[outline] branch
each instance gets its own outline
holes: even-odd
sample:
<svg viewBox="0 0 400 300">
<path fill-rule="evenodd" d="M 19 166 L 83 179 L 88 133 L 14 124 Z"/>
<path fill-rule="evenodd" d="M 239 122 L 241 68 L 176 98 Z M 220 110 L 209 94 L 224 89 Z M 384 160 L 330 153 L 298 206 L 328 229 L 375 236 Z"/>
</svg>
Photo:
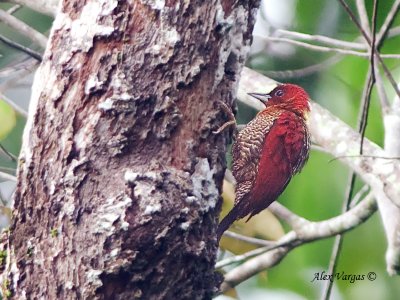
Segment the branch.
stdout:
<svg viewBox="0 0 400 300">
<path fill-rule="evenodd" d="M 299 228 L 309 221 L 297 215 L 278 202 L 273 202 L 268 208 L 271 212 L 279 218 L 283 220 L 294 229 Z"/>
<path fill-rule="evenodd" d="M 284 42 L 298 46 L 299 46 L 312 50 L 322 52 L 326 52 L 330 53 L 331 52 L 343 54 L 347 55 L 351 55 L 365 58 L 369 58 L 370 54 L 366 52 L 362 52 L 358 51 L 330 47 L 314 45 L 307 43 L 294 40 L 287 38 L 275 37 L 256 35 L 254 36 L 257 37 L 270 41 L 280 42 Z M 382 58 L 386 58 L 399 59 L 400 55 L 398 54 L 380 54 L 381 59 Z"/>
<path fill-rule="evenodd" d="M 288 70 L 275 71 L 271 71 L 259 70 L 259 72 L 266 75 L 274 78 L 275 79 L 301 78 L 321 71 L 335 64 L 341 60 L 344 55 L 337 54 L 319 63 L 314 64 L 303 68 Z"/>
<path fill-rule="evenodd" d="M 290 250 L 305 243 L 333 236 L 350 230 L 365 222 L 377 209 L 375 201 L 371 192 L 362 202 L 348 212 L 333 218 L 319 222 L 307 222 L 297 230 L 288 233 L 277 242 L 278 247 L 272 250 L 267 247 L 256 249 L 259 253 L 264 249 L 264 253 L 254 258 L 247 261 L 225 274 L 225 279 L 220 288 L 222 293 L 234 287 L 240 283 L 258 273 L 275 265 L 281 261 Z M 231 263 L 238 262 L 231 259 Z M 256 252 L 254 250 L 250 252 Z"/>
<path fill-rule="evenodd" d="M 5 95 L 0 92 L 0 99 L 4 101 L 8 104 L 17 112 L 24 117 L 27 118 L 28 114 L 28 112 L 24 109 L 18 105 L 13 101 L 10 99 Z"/>
<path fill-rule="evenodd" d="M 226 231 L 222 234 L 225 236 L 230 237 L 237 240 L 256 245 L 263 246 L 270 246 L 274 244 L 274 242 L 269 241 L 261 239 L 250 237 L 243 235 L 230 231 Z"/>
<path fill-rule="evenodd" d="M 38 63 L 37 61 L 29 57 L 25 57 L 21 60 L 16 62 L 13 62 L 8 65 L 0 70 L 0 78 L 8 77 L 13 76 L 19 76 L 18 72 L 19 73 L 24 72 L 27 70 L 33 70 L 33 68 L 37 67 Z"/>
<path fill-rule="evenodd" d="M 399 273 L 400 243 L 399 237 L 400 227 L 400 209 L 386 198 L 378 199 L 378 205 L 381 215 L 388 242 L 388 249 L 386 253 L 387 269 L 388 273 L 393 275 L 394 274 Z M 400 106 L 399 108 L 400 98 L 396 97 L 393 102 L 390 112 L 384 115 L 384 126 L 385 132 L 384 145 L 386 156 L 400 156 Z"/>
<path fill-rule="evenodd" d="M 348 14 L 350 18 L 359 30 L 368 44 L 368 45 L 372 46 L 372 42 L 370 38 L 368 33 L 364 29 L 357 20 L 355 16 L 345 1 L 346 0 L 338 0 Z M 380 55 L 378 51 L 376 51 L 376 56 L 384 71 L 385 75 L 388 79 L 396 93 L 400 98 L 400 91 L 392 75 L 383 60 L 382 56 Z"/>
<path fill-rule="evenodd" d="M 391 38 L 389 29 L 394 20 L 394 18 L 396 15 L 399 9 L 400 4 L 400 0 L 396 0 L 388 14 L 384 22 L 377 35 L 377 41 L 383 41 L 386 35 L 388 35 L 389 38 L 390 36 Z M 395 28 L 393 28 L 392 34 L 395 33 Z"/>
<path fill-rule="evenodd" d="M 16 182 L 17 180 L 18 179 L 14 176 L 4 172 L 0 172 L 0 179 L 2 179 L 8 181 L 12 181 Z"/>
<path fill-rule="evenodd" d="M 368 15 L 366 9 L 364 0 L 356 0 L 357 11 L 359 15 L 360 19 L 360 24 L 364 31 L 370 36 L 369 21 Z"/>
<path fill-rule="evenodd" d="M 42 48 L 44 49 L 46 47 L 47 41 L 47 37 L 34 29 L 15 17 L 0 9 L 0 21 L 4 22 L 7 25 L 16 30 L 20 33 L 34 42 Z"/>
<path fill-rule="evenodd" d="M 17 162 L 18 158 L 10 152 L 1 144 L 0 145 L 0 152 L 1 152 L 7 156 L 11 161 Z"/>
<path fill-rule="evenodd" d="M 367 50 L 367 45 L 356 42 L 352 42 L 344 41 L 324 36 L 318 35 L 313 35 L 297 32 L 279 29 L 275 32 L 282 36 L 286 36 L 293 39 L 298 39 L 317 42 L 326 44 L 326 45 L 345 49 L 356 50 Z"/>
<path fill-rule="evenodd" d="M 23 52 L 27 54 L 35 59 L 40 62 L 42 61 L 42 55 L 39 53 L 31 49 L 13 41 L 1 35 L 0 36 L 0 41 L 1 41 L 11 47 Z"/>
<path fill-rule="evenodd" d="M 60 1 L 58 0 L 8 0 L 8 2 L 14 3 L 26 6 L 34 10 L 47 15 L 55 17 L 57 12 L 58 5 Z"/>
<path fill-rule="evenodd" d="M 9 9 L 8 8 L 7 13 L 11 15 L 13 14 L 20 9 L 21 9 L 22 6 L 18 4 L 15 5 Z"/>
</svg>

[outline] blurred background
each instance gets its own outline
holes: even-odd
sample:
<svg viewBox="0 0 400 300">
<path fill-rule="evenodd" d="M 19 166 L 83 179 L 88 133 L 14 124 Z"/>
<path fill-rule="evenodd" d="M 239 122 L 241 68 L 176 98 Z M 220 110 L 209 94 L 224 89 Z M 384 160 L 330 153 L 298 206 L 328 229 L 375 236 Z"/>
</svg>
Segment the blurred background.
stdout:
<svg viewBox="0 0 400 300">
<path fill-rule="evenodd" d="M 326 36 L 363 45 L 359 32 L 337 0 L 263 0 L 257 17 L 253 42 L 246 65 L 278 81 L 295 83 L 304 87 L 313 99 L 352 127 L 356 127 L 359 108 L 369 63 L 368 58 L 320 51 L 289 42 L 284 39 L 303 41 L 308 44 L 319 44 L 313 41 L 300 39 L 287 31 Z M 335 281 L 331 299 L 398 299 L 400 292 L 400 282 L 398 277 L 389 277 L 385 269 L 385 258 L 386 242 L 379 215 L 375 213 L 366 223 L 345 234 L 343 247 L 337 269 L 341 273 L 359 275 L 375 272 L 377 276 L 375 281 L 364 280 L 353 282 L 343 280 Z M 324 281 L 312 281 L 316 272 L 327 271 L 333 243 L 332 238 L 300 246 L 290 253 L 276 266 L 241 284 L 230 294 L 242 299 L 319 299 L 322 293 Z M 38 61 L 0 40 L 0 143 L 8 153 L 0 149 L 0 173 L 15 175 L 16 159 L 9 156 L 18 156 L 30 95 L 31 84 Z M 323 220 L 340 214 L 350 170 L 336 159 L 326 154 L 313 150 L 308 163 L 300 174 L 293 179 L 279 201 L 300 216 L 313 221 Z M 6 11 L 12 9 L 10 14 L 47 36 L 52 23 L 52 17 L 12 4 L 0 3 L 0 9 Z M 374 88 L 366 133 L 366 137 L 382 147 L 384 135 L 380 103 Z M 16 181 L 6 176 L 0 177 L 0 226 L 7 226 L 10 216 L 10 200 Z M 42 47 L 0 20 L 0 38 L 4 37 L 39 53 L 43 52 Z M 246 224 L 245 232 L 253 226 L 268 227 L 267 237 L 278 238 L 289 229 L 271 216 L 262 215 L 255 222 Z M 400 54 L 400 16 L 397 16 L 381 49 L 381 53 Z M 377 16 L 377 28 L 379 29 L 393 5 L 393 0 L 379 1 Z M 242 104 L 238 104 L 238 124 L 246 124 L 257 112 Z M 398 82 L 400 77 L 400 59 L 385 59 L 387 65 Z M 236 247 L 237 254 L 249 249 L 244 245 L 234 245 L 231 240 L 225 239 L 224 244 L 227 248 Z M 386 92 L 390 101 L 396 96 L 393 90 L 385 81 Z M 368 16 L 372 14 L 373 0 L 365 0 Z M 351 10 L 357 11 L 355 1 L 348 0 Z M 357 179 L 356 192 L 364 185 Z M 229 153 L 227 157 L 229 163 L 231 158 Z"/>
</svg>

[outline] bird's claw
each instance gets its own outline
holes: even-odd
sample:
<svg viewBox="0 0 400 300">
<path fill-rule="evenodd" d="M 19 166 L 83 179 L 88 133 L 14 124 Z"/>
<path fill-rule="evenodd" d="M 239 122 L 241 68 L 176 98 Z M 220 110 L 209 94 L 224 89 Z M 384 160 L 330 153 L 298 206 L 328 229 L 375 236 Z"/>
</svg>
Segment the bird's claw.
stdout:
<svg viewBox="0 0 400 300">
<path fill-rule="evenodd" d="M 236 120 L 232 111 L 225 102 L 221 101 L 218 101 L 219 104 L 223 110 L 228 116 L 229 117 L 229 121 L 225 122 L 222 126 L 217 129 L 218 130 L 213 131 L 213 134 L 218 134 L 220 133 L 228 127 L 233 126 L 237 127 L 236 126 Z"/>
</svg>

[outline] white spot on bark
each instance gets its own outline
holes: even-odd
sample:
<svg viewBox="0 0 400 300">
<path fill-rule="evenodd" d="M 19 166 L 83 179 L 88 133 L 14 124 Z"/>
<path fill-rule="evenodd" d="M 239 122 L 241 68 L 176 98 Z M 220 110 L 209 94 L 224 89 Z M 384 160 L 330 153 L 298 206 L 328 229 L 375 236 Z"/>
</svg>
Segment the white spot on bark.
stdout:
<svg viewBox="0 0 400 300">
<path fill-rule="evenodd" d="M 113 11 L 118 5 L 118 1 L 103 0 L 101 6 L 102 4 L 102 10 L 100 14 L 102 16 L 106 16 L 111 15 Z"/>
<path fill-rule="evenodd" d="M 66 215 L 70 217 L 72 216 L 75 210 L 75 205 L 72 201 L 68 201 L 68 202 L 64 204 L 63 208 Z"/>
<path fill-rule="evenodd" d="M 175 45 L 181 38 L 179 34 L 174 27 L 168 30 L 160 30 L 159 35 L 155 39 L 155 44 L 149 48 L 146 52 L 154 55 L 156 60 L 156 64 L 162 64 L 167 63 L 173 54 Z"/>
<path fill-rule="evenodd" d="M 71 281 L 67 281 L 65 284 L 65 288 L 69 290 L 71 290 L 74 286 L 73 282 Z"/>
<path fill-rule="evenodd" d="M 114 101 L 110 98 L 105 99 L 103 102 L 102 102 L 98 104 L 98 107 L 100 110 L 107 111 L 111 110 L 113 107 Z"/>
<path fill-rule="evenodd" d="M 214 181 L 213 177 L 216 172 L 215 168 L 211 169 L 207 159 L 201 157 L 195 167 L 195 171 L 192 175 L 193 194 L 196 198 L 196 202 L 200 205 L 200 210 L 207 212 L 210 208 L 214 208 L 217 202 L 219 193 Z"/>
<path fill-rule="evenodd" d="M 198 199 L 194 196 L 189 196 L 185 198 L 186 203 L 189 203 L 190 204 L 196 201 Z"/>
<path fill-rule="evenodd" d="M 385 161 L 380 162 L 382 163 L 377 163 L 373 164 L 373 168 L 372 173 L 376 174 L 389 175 L 393 175 L 393 174 L 395 170 L 394 166 L 392 163 Z"/>
<path fill-rule="evenodd" d="M 233 16 L 231 15 L 227 18 L 225 18 L 225 13 L 220 1 L 219 1 L 216 6 L 216 24 L 220 25 L 223 27 L 230 27 L 233 25 L 234 21 Z"/>
<path fill-rule="evenodd" d="M 243 27 L 248 25 L 248 12 L 243 6 L 239 6 L 229 17 L 226 17 L 222 6 L 220 2 L 217 3 L 216 23 L 222 27 L 222 31 L 231 37 L 224 39 L 223 43 L 220 48 L 218 63 L 216 70 L 214 83 L 212 89 L 213 91 L 218 86 L 225 74 L 225 67 L 229 57 L 231 56 L 238 60 L 245 59 L 250 48 L 250 41 L 244 40 L 243 33 Z M 232 66 L 234 66 L 236 62 L 232 61 Z M 236 74 L 237 77 L 240 74 Z"/>
<path fill-rule="evenodd" d="M 84 91 L 85 91 L 85 95 L 90 95 L 90 94 L 99 90 L 103 87 L 104 83 L 104 81 L 100 81 L 97 76 L 98 75 L 91 75 L 87 81 L 86 80 Z"/>
<path fill-rule="evenodd" d="M 113 249 L 110 253 L 110 257 L 117 257 L 120 252 L 120 249 L 118 248 Z"/>
<path fill-rule="evenodd" d="M 175 28 L 171 28 L 173 29 L 167 30 L 164 34 L 165 38 L 164 40 L 168 46 L 172 47 L 180 40 L 180 36 L 178 32 L 177 32 Z"/>
<path fill-rule="evenodd" d="M 71 51 L 82 50 L 85 52 L 89 51 L 93 45 L 93 40 L 95 36 L 108 36 L 114 32 L 115 28 L 112 26 L 101 25 L 97 23 L 99 17 L 110 11 L 110 7 L 112 7 L 113 3 L 106 5 L 104 11 L 102 5 L 106 2 L 100 3 L 102 2 L 93 1 L 87 3 L 83 8 L 80 17 L 72 22 L 71 25 L 70 37 L 71 35 L 72 39 Z M 115 3 L 116 1 L 112 1 Z"/>
<path fill-rule="evenodd" d="M 119 100 L 128 101 L 132 99 L 132 97 L 129 93 L 125 92 L 124 92 L 119 96 Z"/>
<path fill-rule="evenodd" d="M 126 211 L 132 204 L 132 199 L 126 196 L 122 200 L 121 197 L 114 197 L 107 199 L 105 203 L 99 208 L 98 213 L 98 219 L 97 223 L 95 227 L 95 233 L 108 233 L 109 236 L 115 231 L 118 219 L 120 221 L 120 225 L 121 229 L 125 230 L 128 228 L 129 224 L 124 220 Z"/>
<path fill-rule="evenodd" d="M 346 153 L 347 151 L 348 145 L 346 141 L 344 141 L 340 142 L 336 147 L 336 150 L 338 154 Z"/>
<path fill-rule="evenodd" d="M 160 212 L 161 210 L 161 204 L 159 203 L 157 203 L 153 205 L 147 205 L 143 213 L 145 215 L 150 215 L 155 213 L 156 212 Z"/>
<path fill-rule="evenodd" d="M 20 278 L 20 271 L 18 267 L 17 268 L 16 260 L 14 259 L 12 259 L 10 271 L 12 275 L 12 277 L 13 287 L 16 288 L 18 287 L 18 283 Z M 7 272 L 2 272 L 1 277 L 2 281 L 0 282 L 4 282 L 4 276 L 7 276 Z M 15 255 L 14 251 L 12 250 L 11 249 L 12 253 L 13 251 L 12 256 L 15 257 Z M 7 255 L 7 257 L 10 257 L 10 255 Z M 25 298 L 26 300 L 26 297 Z"/>
<path fill-rule="evenodd" d="M 139 173 L 131 171 L 132 170 L 126 170 L 124 176 L 124 180 L 130 183 L 132 183 L 138 178 L 139 174 Z"/>
<path fill-rule="evenodd" d="M 182 223 L 180 226 L 181 229 L 185 231 L 189 228 L 190 224 L 190 221 L 189 221 Z"/>
<path fill-rule="evenodd" d="M 142 3 L 146 5 L 148 5 L 153 9 L 159 10 L 163 10 L 165 6 L 165 0 L 141 0 Z"/>
<path fill-rule="evenodd" d="M 55 187 L 56 189 L 55 183 L 53 180 L 50 185 L 49 192 L 50 195 L 53 195 L 55 192 Z"/>
<path fill-rule="evenodd" d="M 87 278 L 87 282 L 92 284 L 92 286 L 98 287 L 102 286 L 102 282 L 99 276 L 103 273 L 101 270 L 97 270 L 94 269 L 90 270 L 86 273 Z"/>
<path fill-rule="evenodd" d="M 74 138 L 74 142 L 77 149 L 77 150 L 81 150 L 86 148 L 87 145 L 92 145 L 93 133 L 93 129 L 96 125 L 101 117 L 101 113 L 100 112 L 96 112 L 91 115 L 91 117 L 88 122 L 85 123 L 79 130 L 76 134 Z"/>
</svg>

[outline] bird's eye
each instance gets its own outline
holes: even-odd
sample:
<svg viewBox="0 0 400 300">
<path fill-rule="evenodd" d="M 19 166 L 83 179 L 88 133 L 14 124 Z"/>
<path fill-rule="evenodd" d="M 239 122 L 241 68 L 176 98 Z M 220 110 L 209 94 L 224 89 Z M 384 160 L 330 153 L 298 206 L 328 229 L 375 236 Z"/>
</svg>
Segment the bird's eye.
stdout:
<svg viewBox="0 0 400 300">
<path fill-rule="evenodd" d="M 282 90 L 278 90 L 275 94 L 275 96 L 281 97 L 282 95 L 283 97 L 283 93 L 284 94 Z"/>
</svg>

